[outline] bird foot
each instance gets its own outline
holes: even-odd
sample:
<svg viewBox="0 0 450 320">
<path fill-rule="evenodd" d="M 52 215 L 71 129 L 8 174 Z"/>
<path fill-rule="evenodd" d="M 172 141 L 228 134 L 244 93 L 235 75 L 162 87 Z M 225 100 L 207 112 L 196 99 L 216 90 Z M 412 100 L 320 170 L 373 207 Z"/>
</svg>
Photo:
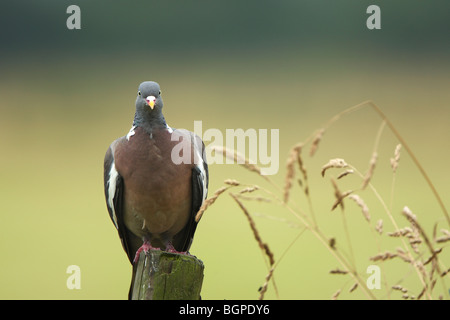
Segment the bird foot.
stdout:
<svg viewBox="0 0 450 320">
<path fill-rule="evenodd" d="M 166 251 L 170 253 L 180 254 L 184 255 L 188 255 L 190 254 L 186 251 L 187 252 L 181 252 L 176 250 L 170 242 L 166 245 Z"/>
<path fill-rule="evenodd" d="M 151 250 L 161 250 L 160 248 L 156 248 L 152 246 L 151 246 L 150 242 L 144 242 L 142 246 L 136 251 L 135 257 L 133 261 L 133 263 L 136 263 L 138 261 L 140 253 L 143 251 L 146 253 L 147 253 Z"/>
</svg>

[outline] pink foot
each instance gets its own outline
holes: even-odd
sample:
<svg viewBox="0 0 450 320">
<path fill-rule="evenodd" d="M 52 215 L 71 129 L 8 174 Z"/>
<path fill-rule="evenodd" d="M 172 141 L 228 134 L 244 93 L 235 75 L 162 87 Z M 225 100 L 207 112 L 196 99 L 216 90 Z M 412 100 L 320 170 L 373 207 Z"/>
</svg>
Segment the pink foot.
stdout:
<svg viewBox="0 0 450 320">
<path fill-rule="evenodd" d="M 137 263 L 135 262 L 138 261 L 140 253 L 143 251 L 146 253 L 148 253 L 149 250 L 160 250 L 160 248 L 156 248 L 151 246 L 150 242 L 145 241 L 141 247 L 136 251 L 135 257 L 133 261 L 133 263 Z"/>
<path fill-rule="evenodd" d="M 171 242 L 167 242 L 169 243 L 166 246 L 166 251 L 172 253 L 187 255 L 188 255 L 188 252 L 181 252 L 176 250 L 173 246 Z"/>
</svg>

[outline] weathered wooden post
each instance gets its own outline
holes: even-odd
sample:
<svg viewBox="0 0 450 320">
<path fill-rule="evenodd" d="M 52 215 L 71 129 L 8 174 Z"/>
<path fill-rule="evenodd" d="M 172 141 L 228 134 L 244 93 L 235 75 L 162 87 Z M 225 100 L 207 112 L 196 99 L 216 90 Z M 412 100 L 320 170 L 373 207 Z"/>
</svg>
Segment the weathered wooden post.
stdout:
<svg viewBox="0 0 450 320">
<path fill-rule="evenodd" d="M 203 279 L 204 266 L 202 261 L 193 256 L 180 254 L 171 253 L 159 250 L 151 250 L 147 253 L 141 252 L 138 260 L 135 278 L 132 289 L 131 300 L 200 300 L 200 295 Z"/>
</svg>

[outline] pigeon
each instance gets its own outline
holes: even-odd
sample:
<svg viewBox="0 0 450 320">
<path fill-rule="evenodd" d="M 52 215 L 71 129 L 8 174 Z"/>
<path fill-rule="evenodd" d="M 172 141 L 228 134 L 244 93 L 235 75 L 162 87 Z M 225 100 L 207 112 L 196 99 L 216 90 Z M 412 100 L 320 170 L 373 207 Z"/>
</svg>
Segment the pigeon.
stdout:
<svg viewBox="0 0 450 320">
<path fill-rule="evenodd" d="M 199 136 L 185 129 L 174 129 L 168 126 L 162 112 L 163 102 L 159 84 L 152 81 L 144 81 L 139 86 L 136 99 L 136 109 L 132 126 L 128 134 L 113 141 L 107 150 L 104 160 L 104 188 L 106 203 L 110 218 L 118 232 L 123 247 L 134 270 L 141 251 L 160 250 L 175 253 L 189 254 L 197 224 L 196 215 L 207 196 L 209 177 L 208 167 L 205 154 L 205 145 Z"/>
</svg>

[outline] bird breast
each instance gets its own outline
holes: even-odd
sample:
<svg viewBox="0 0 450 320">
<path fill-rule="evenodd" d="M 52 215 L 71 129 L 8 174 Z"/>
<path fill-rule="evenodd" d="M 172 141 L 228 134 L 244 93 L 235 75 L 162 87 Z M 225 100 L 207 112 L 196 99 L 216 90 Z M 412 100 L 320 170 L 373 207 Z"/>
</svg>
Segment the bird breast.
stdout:
<svg viewBox="0 0 450 320">
<path fill-rule="evenodd" d="M 192 165 L 182 163 L 176 165 L 171 159 L 172 148 L 179 142 L 171 140 L 171 135 L 167 130 L 161 129 L 152 131 L 152 138 L 141 128 L 137 128 L 134 135 L 128 140 L 122 139 L 123 147 L 119 149 L 120 153 L 115 155 L 117 171 L 122 175 L 125 187 L 124 200 L 124 220 L 126 227 L 136 235 L 141 237 L 149 233 L 154 237 L 159 235 L 172 236 L 178 233 L 186 225 L 191 209 L 191 189 Z"/>
</svg>

